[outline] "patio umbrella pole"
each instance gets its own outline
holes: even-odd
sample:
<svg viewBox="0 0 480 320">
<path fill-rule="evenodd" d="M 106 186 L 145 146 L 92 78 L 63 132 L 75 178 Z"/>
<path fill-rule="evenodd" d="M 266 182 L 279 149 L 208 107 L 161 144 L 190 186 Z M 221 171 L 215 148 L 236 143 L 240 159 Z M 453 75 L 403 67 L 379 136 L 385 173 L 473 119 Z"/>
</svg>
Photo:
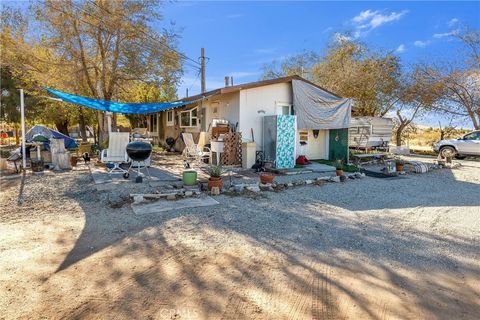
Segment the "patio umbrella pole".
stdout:
<svg viewBox="0 0 480 320">
<path fill-rule="evenodd" d="M 24 94 L 23 89 L 20 89 L 20 93 L 21 121 L 22 141 L 22 166 L 23 170 L 26 170 L 26 154 L 25 135 L 25 120 L 24 101 Z"/>
</svg>

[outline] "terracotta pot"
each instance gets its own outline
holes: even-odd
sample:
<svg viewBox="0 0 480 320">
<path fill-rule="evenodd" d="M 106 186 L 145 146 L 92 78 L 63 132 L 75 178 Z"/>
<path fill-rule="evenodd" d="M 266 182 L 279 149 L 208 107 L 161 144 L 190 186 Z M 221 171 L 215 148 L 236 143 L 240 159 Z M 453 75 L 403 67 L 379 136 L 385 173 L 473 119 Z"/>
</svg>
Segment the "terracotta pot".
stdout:
<svg viewBox="0 0 480 320">
<path fill-rule="evenodd" d="M 77 165 L 78 159 L 78 157 L 76 156 L 71 156 L 70 160 L 71 164 L 72 167 Z"/>
<path fill-rule="evenodd" d="M 339 176 L 343 175 L 344 174 L 343 169 L 336 169 L 336 175 Z"/>
<path fill-rule="evenodd" d="M 396 170 L 397 172 L 401 172 L 404 171 L 404 164 L 396 164 Z"/>
<path fill-rule="evenodd" d="M 274 178 L 274 176 L 269 174 L 261 174 L 260 177 L 260 182 L 263 184 L 271 184 L 273 182 Z"/>
<path fill-rule="evenodd" d="M 213 187 L 218 187 L 220 191 L 221 190 L 223 185 L 223 181 L 221 177 L 210 177 L 208 181 L 208 189 L 210 192 Z"/>
</svg>

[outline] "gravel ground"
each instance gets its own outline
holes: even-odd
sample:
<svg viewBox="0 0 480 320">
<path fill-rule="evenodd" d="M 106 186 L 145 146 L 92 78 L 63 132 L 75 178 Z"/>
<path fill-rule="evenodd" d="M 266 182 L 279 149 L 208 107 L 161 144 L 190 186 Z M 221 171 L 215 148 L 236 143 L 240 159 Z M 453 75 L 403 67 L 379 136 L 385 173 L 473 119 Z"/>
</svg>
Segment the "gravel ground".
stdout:
<svg viewBox="0 0 480 320">
<path fill-rule="evenodd" d="M 42 176 L 29 176 L 22 180 L 3 180 L 0 210 L 0 318 L 91 318 L 226 319 L 478 319 L 480 310 L 480 167 L 468 165 L 454 170 L 443 169 L 425 174 L 388 179 L 368 178 L 324 185 L 297 187 L 283 191 L 240 196 L 221 195 L 215 198 L 222 204 L 216 206 L 175 210 L 158 214 L 134 215 L 128 203 L 119 208 L 111 208 L 109 202 L 112 193 L 96 191 L 88 171 L 82 170 Z M 316 177 L 310 174 L 290 177 L 295 179 Z M 115 192 L 128 192 L 128 186 L 123 186 Z"/>
</svg>

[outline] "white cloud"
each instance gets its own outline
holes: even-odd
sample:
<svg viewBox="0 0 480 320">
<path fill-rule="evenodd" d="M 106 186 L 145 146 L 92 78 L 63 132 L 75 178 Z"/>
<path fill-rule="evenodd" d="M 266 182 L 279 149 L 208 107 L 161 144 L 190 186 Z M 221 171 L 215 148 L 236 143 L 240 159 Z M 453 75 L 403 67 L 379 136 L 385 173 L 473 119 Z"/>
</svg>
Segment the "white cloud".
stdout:
<svg viewBox="0 0 480 320">
<path fill-rule="evenodd" d="M 361 11 L 358 15 L 353 18 L 352 21 L 355 23 L 362 23 L 379 13 L 377 12 L 379 11 L 364 10 L 366 11 Z"/>
<path fill-rule="evenodd" d="M 455 18 L 453 18 L 447 22 L 447 25 L 450 27 L 454 27 L 459 21 L 459 19 Z"/>
<path fill-rule="evenodd" d="M 395 51 L 395 52 L 400 53 L 405 52 L 406 50 L 406 46 L 404 44 L 400 44 Z"/>
<path fill-rule="evenodd" d="M 427 40 L 427 41 L 418 40 L 414 42 L 414 45 L 418 47 L 422 47 L 420 48 L 426 47 L 429 43 L 430 41 Z"/>
<path fill-rule="evenodd" d="M 368 33 L 368 32 L 385 24 L 400 20 L 409 10 L 403 10 L 399 12 L 394 12 L 383 14 L 378 11 L 365 10 L 361 12 L 351 20 L 356 29 L 354 33 L 354 37 L 359 37 Z"/>
<path fill-rule="evenodd" d="M 449 32 L 443 33 L 437 33 L 433 35 L 433 37 L 438 39 L 451 36 L 455 35 L 459 32 L 458 28 L 457 30 L 453 30 Z"/>
</svg>

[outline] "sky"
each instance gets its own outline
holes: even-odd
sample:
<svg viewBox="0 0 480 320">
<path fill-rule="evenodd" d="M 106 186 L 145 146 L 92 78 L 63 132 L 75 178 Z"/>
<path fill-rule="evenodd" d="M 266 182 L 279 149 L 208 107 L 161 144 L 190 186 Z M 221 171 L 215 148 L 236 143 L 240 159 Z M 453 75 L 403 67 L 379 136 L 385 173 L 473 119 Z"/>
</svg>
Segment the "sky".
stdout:
<svg viewBox="0 0 480 320">
<path fill-rule="evenodd" d="M 448 36 L 463 24 L 476 29 L 480 28 L 480 1 L 463 2 L 420 1 L 329 2 L 273 1 L 251 2 L 225 1 L 178 1 L 165 4 L 163 10 L 164 19 L 159 28 L 168 27 L 173 22 L 181 37 L 178 44 L 181 51 L 194 60 L 199 60 L 200 48 L 204 46 L 207 59 L 206 72 L 206 82 L 207 90 L 224 87 L 224 76 L 233 76 L 235 84 L 259 80 L 263 65 L 274 60 L 280 61 L 286 57 L 300 53 L 305 50 L 313 50 L 320 54 L 324 53 L 328 44 L 336 34 L 348 32 L 354 38 L 365 43 L 371 48 L 396 52 L 405 66 L 421 61 L 446 60 L 458 56 L 461 51 L 460 43 Z M 182 82 L 178 90 L 178 96 L 183 97 L 188 87 L 190 96 L 200 92 L 200 79 L 196 68 L 186 65 Z M 437 124 L 437 117 L 421 119 L 424 124 Z"/>
</svg>

